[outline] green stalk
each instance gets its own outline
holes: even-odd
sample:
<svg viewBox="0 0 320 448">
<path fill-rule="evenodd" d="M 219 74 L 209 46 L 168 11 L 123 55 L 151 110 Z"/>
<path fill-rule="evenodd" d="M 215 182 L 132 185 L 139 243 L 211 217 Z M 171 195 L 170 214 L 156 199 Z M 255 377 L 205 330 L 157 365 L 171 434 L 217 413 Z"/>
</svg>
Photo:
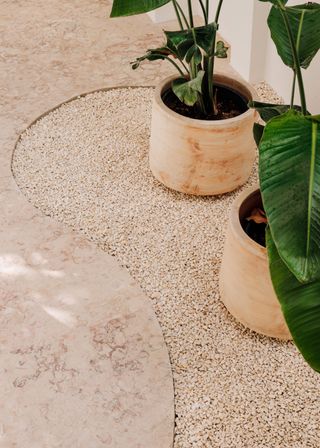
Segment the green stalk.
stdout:
<svg viewBox="0 0 320 448">
<path fill-rule="evenodd" d="M 302 112 L 305 116 L 307 114 L 307 110 L 305 93 L 302 75 L 296 44 L 290 25 L 285 6 L 281 2 L 280 0 L 277 0 L 279 8 L 285 24 L 289 39 L 291 47 L 293 59 L 294 59 L 295 71 L 298 83 L 300 95 Z"/>
<path fill-rule="evenodd" d="M 216 109 L 215 105 L 214 78 L 214 74 L 215 56 L 210 56 L 208 62 L 208 92 L 210 107 L 210 111 L 214 111 L 214 113 Z M 214 42 L 214 46 L 215 46 L 216 38 L 216 34 L 215 32 Z"/>
<path fill-rule="evenodd" d="M 197 67 L 194 61 L 194 58 L 192 58 L 190 62 L 191 74 L 191 76 L 193 79 L 196 78 L 198 71 Z M 195 32 L 194 28 L 192 28 L 192 32 L 194 44 L 197 45 L 196 35 Z"/>
<path fill-rule="evenodd" d="M 212 56 L 209 57 L 207 63 L 207 80 L 208 100 L 209 98 L 208 104 L 210 109 L 208 110 L 214 112 L 216 109 L 214 102 L 215 102 L 214 85 L 214 75 L 215 55 L 216 41 L 216 37 L 218 26 L 218 25 L 215 21 L 216 28 L 211 52 Z M 220 0 L 218 8 L 221 10 L 222 0 Z M 217 12 L 216 17 L 219 17 L 219 14 Z"/>
<path fill-rule="evenodd" d="M 181 18 L 178 8 L 176 1 L 177 0 L 172 0 L 173 4 L 173 5 L 177 19 L 181 30 L 184 30 L 183 24 Z"/>
<path fill-rule="evenodd" d="M 188 7 L 189 19 L 190 27 L 193 28 L 194 28 L 193 14 L 192 5 L 192 0 L 188 0 Z"/>
<path fill-rule="evenodd" d="M 206 110 L 202 94 L 198 93 L 198 94 L 197 106 L 201 113 L 206 114 Z M 195 63 L 194 58 L 194 56 L 190 62 L 190 66 L 191 78 L 196 78 L 198 74 L 198 67 Z M 194 44 L 197 46 L 197 40 L 195 30 L 196 29 L 192 28 L 192 32 Z M 191 12 L 192 14 L 192 9 Z"/>
<path fill-rule="evenodd" d="M 218 23 L 223 3 L 223 0 L 219 0 L 216 12 L 215 19 L 215 27 L 216 25 L 215 35 L 213 41 L 212 50 L 211 52 L 212 56 L 208 57 L 205 61 L 207 75 L 206 78 L 207 84 L 208 104 L 209 112 L 213 112 L 216 113 L 215 97 L 214 80 L 215 53 L 216 45 L 216 36 L 218 28 Z M 209 1 L 207 1 L 207 12 L 209 15 Z"/>
<path fill-rule="evenodd" d="M 190 74 L 190 72 L 188 68 L 183 61 L 183 59 L 182 61 L 179 57 L 179 60 L 183 67 L 186 71 L 189 76 Z"/>
<path fill-rule="evenodd" d="M 162 57 L 172 63 L 179 72 L 181 76 L 185 78 L 186 76 L 185 72 L 184 74 L 183 72 L 176 62 L 175 62 L 170 58 L 167 56 L 161 55 Z"/>
<path fill-rule="evenodd" d="M 209 0 L 206 0 L 206 13 L 208 19 L 209 17 Z"/>
<path fill-rule="evenodd" d="M 301 37 L 304 19 L 305 14 L 305 10 L 303 10 L 301 14 L 298 31 L 296 43 L 296 47 L 298 55 L 299 58 L 299 53 L 300 47 Z M 290 107 L 292 108 L 294 104 L 295 92 L 296 84 L 296 80 L 297 76 L 296 75 L 296 71 L 294 70 L 293 82 L 292 89 L 291 102 Z"/>
<path fill-rule="evenodd" d="M 206 26 L 208 23 L 208 18 L 205 6 L 204 5 L 202 0 L 199 0 L 200 5 L 203 13 L 205 24 Z"/>
<path fill-rule="evenodd" d="M 190 29 L 190 24 L 189 24 L 185 14 L 184 13 L 184 12 L 181 6 L 180 5 L 177 0 L 175 0 L 176 5 L 182 18 L 185 23 L 187 29 Z"/>
<path fill-rule="evenodd" d="M 296 81 L 296 73 L 297 72 L 293 71 L 294 73 L 292 87 L 291 99 L 290 106 L 291 110 L 293 108 L 295 95 Z"/>
<path fill-rule="evenodd" d="M 215 18 L 215 22 L 218 24 L 219 19 L 222 6 L 223 2 L 223 0 L 219 0 L 219 3 L 217 9 Z"/>
</svg>

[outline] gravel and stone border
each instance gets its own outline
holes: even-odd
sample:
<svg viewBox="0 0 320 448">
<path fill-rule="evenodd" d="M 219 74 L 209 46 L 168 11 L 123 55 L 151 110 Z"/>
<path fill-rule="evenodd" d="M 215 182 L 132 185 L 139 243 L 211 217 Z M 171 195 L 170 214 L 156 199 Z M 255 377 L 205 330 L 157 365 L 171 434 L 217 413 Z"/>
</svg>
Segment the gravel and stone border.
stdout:
<svg viewBox="0 0 320 448">
<path fill-rule="evenodd" d="M 17 144 L 12 163 L 13 173 L 20 188 L 30 201 L 45 213 L 81 231 L 104 250 L 115 256 L 137 281 L 152 300 L 168 346 L 175 380 L 176 426 L 175 448 L 276 448 L 318 448 L 320 435 L 318 399 L 320 387 L 318 377 L 304 362 L 293 345 L 262 337 L 245 329 L 230 316 L 220 301 L 218 289 L 218 277 L 229 207 L 240 190 L 220 197 L 192 197 L 170 191 L 153 179 L 148 167 L 148 143 L 150 127 L 152 88 L 122 88 L 91 93 L 64 104 L 35 122 L 21 137 Z M 265 83 L 257 87 L 261 100 L 280 101 Z M 256 167 L 250 180 L 245 187 L 257 181 Z"/>
</svg>

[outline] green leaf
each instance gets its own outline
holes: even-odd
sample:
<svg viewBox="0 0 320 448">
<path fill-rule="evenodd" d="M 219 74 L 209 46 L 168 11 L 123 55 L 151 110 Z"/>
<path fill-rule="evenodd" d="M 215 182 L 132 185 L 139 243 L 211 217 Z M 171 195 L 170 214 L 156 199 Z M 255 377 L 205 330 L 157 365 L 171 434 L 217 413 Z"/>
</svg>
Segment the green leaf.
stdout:
<svg viewBox="0 0 320 448">
<path fill-rule="evenodd" d="M 218 41 L 216 46 L 216 50 L 215 55 L 216 56 L 219 58 L 227 58 L 228 56 L 228 51 L 229 47 L 225 46 L 224 42 L 222 41 Z"/>
<path fill-rule="evenodd" d="M 139 68 L 141 63 L 146 60 L 150 61 L 163 60 L 167 58 L 165 57 L 171 55 L 171 54 L 170 50 L 165 47 L 161 48 L 155 49 L 149 49 L 146 54 L 136 59 L 136 60 L 131 63 L 132 67 L 134 70 L 138 68 Z"/>
<path fill-rule="evenodd" d="M 281 105 L 277 104 L 265 103 L 257 101 L 251 101 L 247 104 L 250 108 L 254 108 L 259 114 L 262 120 L 266 123 L 275 117 L 283 114 L 290 110 L 290 105 Z M 254 138 L 257 146 L 259 146 L 264 130 L 265 126 L 258 123 L 254 123 L 253 132 Z M 298 111 L 301 111 L 301 106 L 293 106 L 293 110 L 294 109 Z"/>
<path fill-rule="evenodd" d="M 175 50 L 177 57 L 179 57 L 182 61 L 186 56 L 186 55 L 189 50 L 194 44 L 194 40 L 192 39 L 187 39 L 183 41 L 179 43 L 180 44 L 176 47 L 172 46 Z M 169 41 L 169 45 L 171 44 Z"/>
<path fill-rule="evenodd" d="M 281 306 L 286 321 L 294 341 L 304 358 L 315 371 L 320 372 L 320 282 L 316 281 L 307 284 L 303 284 L 299 282 L 287 267 L 280 257 L 275 244 L 272 238 L 270 230 L 267 230 L 266 237 L 269 261 L 270 271 L 273 285 Z"/>
<path fill-rule="evenodd" d="M 266 125 L 259 148 L 260 157 L 259 170 L 262 197 L 274 241 L 282 259 L 300 282 L 308 282 L 320 279 L 320 116 L 305 116 L 295 110 L 290 110 L 285 114 L 271 119 Z"/>
<path fill-rule="evenodd" d="M 278 0 L 261 0 L 259 1 L 265 2 L 269 2 L 275 5 L 279 4 L 278 3 Z M 281 2 L 284 6 L 286 4 L 288 0 L 281 0 Z"/>
<path fill-rule="evenodd" d="M 127 16 L 144 13 L 151 11 L 160 7 L 170 2 L 172 0 L 114 0 L 111 13 L 111 17 L 116 17 Z"/>
<path fill-rule="evenodd" d="M 248 105 L 250 108 L 254 108 L 260 115 L 261 119 L 266 122 L 277 116 L 281 115 L 285 113 L 290 109 L 290 105 L 273 104 L 260 102 L 258 101 L 250 101 Z M 293 106 L 293 110 L 294 109 L 298 111 L 301 111 L 301 107 L 299 106 Z"/>
<path fill-rule="evenodd" d="M 186 62 L 189 63 L 190 63 L 191 59 L 193 58 L 196 65 L 200 64 L 202 60 L 202 55 L 201 51 L 198 46 L 194 45 L 191 47 L 190 47 L 185 56 Z"/>
<path fill-rule="evenodd" d="M 199 27 L 194 28 L 194 32 L 196 37 L 196 45 L 203 49 L 206 54 L 210 56 L 214 54 L 214 45 L 217 29 L 217 23 L 212 23 L 205 26 Z M 184 55 L 195 42 L 192 30 L 182 30 L 180 31 L 164 31 L 168 42 L 176 48 L 183 48 L 186 50 Z"/>
<path fill-rule="evenodd" d="M 259 146 L 260 142 L 262 138 L 265 126 L 258 123 L 254 123 L 253 130 L 253 134 L 256 145 Z"/>
<path fill-rule="evenodd" d="M 199 71 L 197 77 L 193 79 L 188 81 L 184 78 L 179 78 L 173 81 L 172 85 L 172 89 L 176 96 L 185 104 L 189 106 L 193 106 L 197 101 L 201 93 L 201 89 L 203 78 L 205 71 Z"/>
<path fill-rule="evenodd" d="M 215 51 L 214 44 L 216 38 L 216 34 L 218 29 L 218 25 L 214 22 L 205 26 L 195 28 L 196 39 L 197 41 L 197 45 L 201 47 L 205 52 L 208 56 L 213 56 Z"/>
<path fill-rule="evenodd" d="M 320 48 L 320 5 L 316 3 L 306 3 L 308 4 L 289 7 L 285 7 L 293 36 L 296 43 L 299 33 L 300 20 L 303 20 L 302 25 L 298 51 L 300 66 L 304 68 L 308 67 Z M 282 14 L 279 7 L 273 6 L 269 15 L 268 22 L 272 38 L 277 48 L 278 53 L 287 66 L 294 68 L 294 61 L 292 51 L 288 34 Z"/>
</svg>

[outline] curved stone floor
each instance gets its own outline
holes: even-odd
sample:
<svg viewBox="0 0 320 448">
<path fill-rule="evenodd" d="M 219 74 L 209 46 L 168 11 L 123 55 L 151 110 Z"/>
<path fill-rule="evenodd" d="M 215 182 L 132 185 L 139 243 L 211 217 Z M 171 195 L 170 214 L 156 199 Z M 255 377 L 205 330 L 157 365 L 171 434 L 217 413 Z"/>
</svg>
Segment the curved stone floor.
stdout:
<svg viewBox="0 0 320 448">
<path fill-rule="evenodd" d="M 147 37 L 149 46 L 159 42 L 160 30 L 143 17 L 114 21 L 106 19 L 110 8 L 110 1 L 90 0 L 47 2 L 43 0 L 1 0 L 0 87 L 1 102 L 0 121 L 0 196 L 1 212 L 0 251 L 0 403 L 0 445 L 5 447 L 42 448 L 96 448 L 108 446 L 116 448 L 171 447 L 173 437 L 173 394 L 171 370 L 161 331 L 149 301 L 124 269 L 120 268 L 114 258 L 100 251 L 82 237 L 35 210 L 22 195 L 13 180 L 10 168 L 11 156 L 17 136 L 37 116 L 65 99 L 84 91 L 115 84 L 151 84 L 161 77 L 165 67 L 148 66 L 137 74 L 131 71 L 128 61 L 145 50 Z"/>
</svg>

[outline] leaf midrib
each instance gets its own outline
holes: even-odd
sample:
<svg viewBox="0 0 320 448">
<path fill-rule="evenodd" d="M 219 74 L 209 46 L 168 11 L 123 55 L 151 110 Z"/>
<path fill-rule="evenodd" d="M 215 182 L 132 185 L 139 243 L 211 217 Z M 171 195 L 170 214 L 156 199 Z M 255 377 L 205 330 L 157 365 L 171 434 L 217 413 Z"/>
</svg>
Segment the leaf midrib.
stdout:
<svg viewBox="0 0 320 448">
<path fill-rule="evenodd" d="M 310 172 L 310 176 L 308 200 L 308 213 L 307 234 L 306 257 L 306 264 L 310 253 L 311 239 L 311 230 L 312 208 L 312 202 L 314 189 L 315 171 L 315 164 L 317 144 L 317 139 L 318 123 L 314 121 L 312 123 L 312 138 L 311 151 Z"/>
</svg>

